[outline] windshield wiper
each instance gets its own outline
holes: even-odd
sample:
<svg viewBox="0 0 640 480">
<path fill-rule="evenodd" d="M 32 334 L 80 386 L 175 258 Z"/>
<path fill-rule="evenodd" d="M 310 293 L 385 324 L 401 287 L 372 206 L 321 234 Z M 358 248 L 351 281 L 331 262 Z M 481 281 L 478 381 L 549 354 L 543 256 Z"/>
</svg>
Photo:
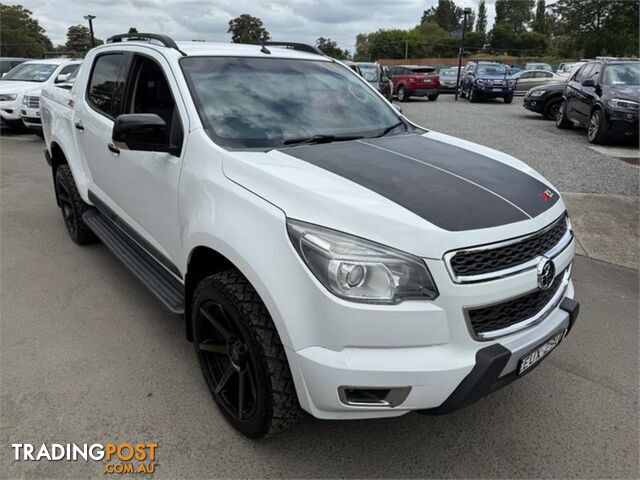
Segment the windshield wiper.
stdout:
<svg viewBox="0 0 640 480">
<path fill-rule="evenodd" d="M 283 142 L 284 145 L 302 144 L 315 144 L 336 142 L 343 141 L 357 140 L 365 137 L 362 136 L 357 136 L 351 135 L 347 136 L 329 135 L 324 135 L 318 134 L 313 136 L 285 139 Z"/>
<path fill-rule="evenodd" d="M 402 121 L 399 121 L 399 122 L 384 129 L 382 131 L 380 134 L 375 136 L 374 138 L 378 138 L 386 135 L 396 128 L 400 126 L 404 126 L 406 124 Z"/>
</svg>

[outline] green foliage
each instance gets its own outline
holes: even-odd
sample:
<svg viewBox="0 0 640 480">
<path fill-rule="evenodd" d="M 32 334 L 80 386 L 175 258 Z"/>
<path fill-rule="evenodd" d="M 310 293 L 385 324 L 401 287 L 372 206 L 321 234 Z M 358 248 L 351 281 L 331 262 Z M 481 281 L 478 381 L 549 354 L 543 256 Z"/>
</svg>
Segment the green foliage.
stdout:
<svg viewBox="0 0 640 480">
<path fill-rule="evenodd" d="M 521 32 L 525 30 L 527 24 L 531 18 L 531 10 L 534 5 L 534 0 L 496 0 L 495 7 L 496 14 L 495 21 L 496 24 L 509 24 L 515 32 Z"/>
<path fill-rule="evenodd" d="M 231 33 L 233 43 L 255 44 L 258 38 L 263 41 L 268 41 L 270 38 L 268 31 L 264 28 L 262 20 L 257 17 L 254 17 L 248 14 L 243 14 L 229 21 L 228 33 Z"/>
<path fill-rule="evenodd" d="M 67 41 L 64 47 L 65 51 L 74 52 L 81 56 L 83 56 L 92 48 L 90 31 L 88 27 L 81 25 L 73 25 L 68 28 L 67 33 Z M 95 46 L 101 45 L 104 42 L 96 37 L 95 42 Z"/>
<path fill-rule="evenodd" d="M 32 12 L 19 5 L 12 6 L 0 4 L 0 18 L 1 22 L 0 35 L 0 50 L 3 56 L 7 56 L 37 58 L 42 57 L 43 53 L 53 49 L 53 45 L 43 29 L 36 19 L 32 18 Z"/>
<path fill-rule="evenodd" d="M 480 0 L 478 7 L 478 11 L 475 30 L 477 32 L 486 33 L 488 22 L 485 0 Z"/>
<path fill-rule="evenodd" d="M 341 60 L 345 60 L 349 57 L 349 53 L 347 50 L 343 50 L 339 48 L 336 41 L 333 41 L 329 38 L 319 37 L 316 41 L 316 46 L 326 55 L 333 58 Z"/>
<path fill-rule="evenodd" d="M 548 16 L 546 12 L 546 4 L 545 0 L 538 0 L 536 6 L 536 10 L 534 18 L 532 24 L 532 31 L 545 34 L 548 33 Z"/>
<path fill-rule="evenodd" d="M 475 51 L 482 49 L 485 43 L 486 43 L 487 37 L 485 33 L 480 31 L 476 31 L 468 33 L 466 37 L 464 42 L 465 48 Z"/>
<path fill-rule="evenodd" d="M 425 56 L 425 41 L 418 29 L 406 30 L 397 29 L 389 30 L 382 29 L 368 34 L 360 34 L 356 36 L 356 48 L 354 56 L 354 60 L 359 61 L 365 61 L 376 60 L 380 58 L 406 58 L 417 58 Z"/>
<path fill-rule="evenodd" d="M 452 0 L 438 0 L 437 6 L 432 7 L 428 10 L 424 11 L 421 21 L 421 24 L 428 22 L 434 22 L 446 32 L 453 32 L 461 29 L 461 20 L 463 13 L 461 8 L 456 6 L 455 2 Z"/>
</svg>

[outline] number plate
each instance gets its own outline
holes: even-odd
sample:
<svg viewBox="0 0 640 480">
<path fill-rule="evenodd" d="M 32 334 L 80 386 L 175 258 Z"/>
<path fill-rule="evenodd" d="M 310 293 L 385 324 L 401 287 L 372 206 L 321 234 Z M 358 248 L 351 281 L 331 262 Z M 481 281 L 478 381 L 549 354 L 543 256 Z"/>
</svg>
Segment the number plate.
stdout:
<svg viewBox="0 0 640 480">
<path fill-rule="evenodd" d="M 493 88 L 493 91 L 496 92 L 500 92 L 503 90 L 500 88 Z"/>
<path fill-rule="evenodd" d="M 521 375 L 525 373 L 534 366 L 536 365 L 558 346 L 566 333 L 566 329 L 555 334 L 519 360 L 518 375 Z"/>
</svg>

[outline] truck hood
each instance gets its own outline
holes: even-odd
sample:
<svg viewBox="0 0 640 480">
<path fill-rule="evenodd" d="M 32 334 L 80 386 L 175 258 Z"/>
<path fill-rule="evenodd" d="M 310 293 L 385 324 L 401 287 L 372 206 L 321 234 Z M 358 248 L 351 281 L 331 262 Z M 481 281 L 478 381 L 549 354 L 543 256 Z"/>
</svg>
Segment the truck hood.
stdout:
<svg viewBox="0 0 640 480">
<path fill-rule="evenodd" d="M 607 85 L 609 98 L 618 98 L 626 100 L 636 101 L 636 102 L 640 100 L 640 86 L 634 85 Z"/>
<path fill-rule="evenodd" d="M 0 93 L 4 94 L 7 93 L 21 93 L 25 91 L 33 89 L 40 84 L 38 82 L 16 81 L 0 81 Z"/>
<path fill-rule="evenodd" d="M 557 191 L 543 178 L 521 162 L 497 151 L 434 132 L 429 132 L 422 135 L 410 134 L 348 142 L 293 147 L 265 152 L 230 152 L 224 163 L 224 175 L 280 208 L 289 217 L 332 228 L 375 241 L 424 257 L 439 258 L 448 250 L 497 241 L 529 233 L 547 225 L 564 212 L 564 206 Z"/>
</svg>

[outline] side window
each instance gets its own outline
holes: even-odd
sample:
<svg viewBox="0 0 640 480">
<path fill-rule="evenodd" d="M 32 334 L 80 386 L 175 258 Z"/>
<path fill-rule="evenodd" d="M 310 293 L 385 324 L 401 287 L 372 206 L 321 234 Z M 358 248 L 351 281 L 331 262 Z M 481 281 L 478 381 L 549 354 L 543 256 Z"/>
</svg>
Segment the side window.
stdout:
<svg viewBox="0 0 640 480">
<path fill-rule="evenodd" d="M 591 71 L 594 65 L 592 64 L 586 64 L 576 75 L 574 80 L 581 83 L 583 81 L 587 78 Z"/>
<path fill-rule="evenodd" d="M 584 78 L 592 80 L 597 83 L 600 73 L 602 69 L 602 64 L 598 63 L 595 63 L 592 69 L 588 74 L 588 76 Z"/>
<path fill-rule="evenodd" d="M 89 104 L 102 113 L 112 118 L 116 116 L 119 110 L 117 103 L 113 101 L 117 93 L 118 85 L 118 74 L 124 58 L 122 53 L 100 55 L 95 61 L 91 74 L 87 91 L 87 99 Z"/>
<path fill-rule="evenodd" d="M 553 76 L 554 75 L 550 72 L 545 72 L 544 75 L 545 78 L 552 78 Z"/>
<path fill-rule="evenodd" d="M 58 76 L 63 75 L 67 75 L 68 79 L 72 74 L 76 72 L 79 67 L 79 64 L 71 64 L 73 65 L 68 65 L 62 68 L 58 74 Z M 60 83 L 57 79 L 57 78 L 53 81 L 56 83 Z M 62 81 L 67 81 L 66 79 Z"/>
<path fill-rule="evenodd" d="M 134 62 L 129 81 L 128 92 L 123 113 L 146 113 L 155 114 L 163 119 L 167 127 L 168 138 L 170 146 L 181 146 L 183 135 L 182 125 L 172 92 L 162 68 L 152 59 L 141 56 L 136 56 Z"/>
</svg>

